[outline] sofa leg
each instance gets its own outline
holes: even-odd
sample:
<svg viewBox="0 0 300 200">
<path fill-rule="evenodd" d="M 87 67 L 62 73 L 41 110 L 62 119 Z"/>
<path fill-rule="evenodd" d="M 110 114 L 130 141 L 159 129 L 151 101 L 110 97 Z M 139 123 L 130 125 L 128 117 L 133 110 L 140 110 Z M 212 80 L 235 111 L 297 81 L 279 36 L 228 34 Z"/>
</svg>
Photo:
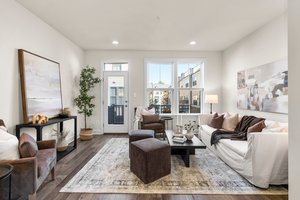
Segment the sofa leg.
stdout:
<svg viewBox="0 0 300 200">
<path fill-rule="evenodd" d="M 32 193 L 34 194 L 29 194 L 28 196 L 28 200 L 36 200 L 36 193 Z"/>
<path fill-rule="evenodd" d="M 53 167 L 51 171 L 51 180 L 55 180 L 55 167 Z"/>
</svg>

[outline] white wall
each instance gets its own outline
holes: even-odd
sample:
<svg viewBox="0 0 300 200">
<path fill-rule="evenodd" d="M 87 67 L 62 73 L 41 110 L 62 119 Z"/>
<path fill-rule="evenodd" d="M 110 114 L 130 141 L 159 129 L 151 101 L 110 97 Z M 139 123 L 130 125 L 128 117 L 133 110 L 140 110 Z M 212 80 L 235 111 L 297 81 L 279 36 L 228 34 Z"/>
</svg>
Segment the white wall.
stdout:
<svg viewBox="0 0 300 200">
<path fill-rule="evenodd" d="M 192 52 L 170 51 L 86 51 L 86 64 L 92 65 L 98 69 L 98 73 L 102 75 L 101 67 L 104 62 L 120 62 L 125 61 L 129 63 L 129 94 L 130 98 L 129 100 L 130 122 L 132 127 L 132 123 L 134 111 L 134 107 L 144 105 L 144 60 L 154 58 L 206 58 L 205 75 L 205 91 L 208 93 L 212 93 L 216 94 L 221 95 L 221 85 L 220 81 L 221 77 L 221 52 Z M 95 115 L 90 119 L 90 124 L 91 122 L 93 128 L 102 131 L 102 109 L 100 106 L 100 95 L 107 95 L 105 94 L 101 94 L 96 92 L 96 99 L 98 100 L 96 103 Z M 214 106 L 215 111 L 221 111 L 221 104 Z M 206 112 L 209 112 L 209 106 L 205 105 Z M 95 91 L 100 91 L 101 86 L 96 87 Z M 136 97 L 134 97 L 133 93 L 137 93 Z"/>
<path fill-rule="evenodd" d="M 241 114 L 253 115 L 275 120 L 284 121 L 288 121 L 288 116 L 284 114 L 276 114 L 264 112 L 243 110 L 237 109 L 236 103 L 237 97 L 237 72 L 246 69 L 258 66 L 282 59 L 287 59 L 287 16 L 284 14 L 265 25 L 248 36 L 239 41 L 223 52 L 222 71 L 222 97 L 221 99 L 223 111 L 237 112 Z"/>
<path fill-rule="evenodd" d="M 0 116 L 6 123 L 11 133 L 14 132 L 15 125 L 23 122 L 22 111 L 22 102 L 20 89 L 19 72 L 17 49 L 21 48 L 58 62 L 60 63 L 62 83 L 63 101 L 64 107 L 70 107 L 73 114 L 76 114 L 76 110 L 73 106 L 74 84 L 75 77 L 78 76 L 79 72 L 84 60 L 84 52 L 76 45 L 35 16 L 15 1 L 9 0 L 1 0 L 0 3 L 0 85 L 1 96 L 0 101 Z"/>
<path fill-rule="evenodd" d="M 288 60 L 289 64 L 289 200 L 298 200 L 300 195 L 300 190 L 299 192 L 300 184 L 300 158 L 299 160 L 300 144 L 299 121 L 300 105 L 299 107 L 300 97 L 299 86 L 300 82 L 299 78 L 300 72 L 300 54 L 299 56 L 300 48 L 300 22 L 299 24 L 300 16 L 300 0 L 289 0 L 288 5 L 289 9 L 288 14 L 288 22 L 289 26 L 288 31 L 288 46 L 289 56 Z"/>
</svg>

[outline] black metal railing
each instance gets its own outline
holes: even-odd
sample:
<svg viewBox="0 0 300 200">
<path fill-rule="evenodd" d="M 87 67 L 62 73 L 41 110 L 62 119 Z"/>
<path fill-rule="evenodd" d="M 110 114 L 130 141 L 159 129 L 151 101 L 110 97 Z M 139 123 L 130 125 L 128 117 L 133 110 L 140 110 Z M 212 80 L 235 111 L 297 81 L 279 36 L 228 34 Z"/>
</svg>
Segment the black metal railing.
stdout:
<svg viewBox="0 0 300 200">
<path fill-rule="evenodd" d="M 124 105 L 117 105 L 113 104 L 110 106 L 108 106 L 108 124 L 124 124 Z"/>
</svg>

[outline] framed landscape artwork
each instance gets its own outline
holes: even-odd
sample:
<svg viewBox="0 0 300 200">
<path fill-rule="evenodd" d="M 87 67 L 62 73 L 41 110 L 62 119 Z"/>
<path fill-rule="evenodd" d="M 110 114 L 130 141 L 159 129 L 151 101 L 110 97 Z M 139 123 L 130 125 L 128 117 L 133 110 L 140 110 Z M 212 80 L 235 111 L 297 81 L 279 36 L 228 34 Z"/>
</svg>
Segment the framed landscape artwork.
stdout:
<svg viewBox="0 0 300 200">
<path fill-rule="evenodd" d="M 241 109 L 245 109 L 252 110 L 268 112 L 281 113 L 288 113 L 288 64 L 287 60 L 282 60 L 270 63 L 253 68 L 241 71 L 237 73 L 237 88 L 238 92 L 237 107 Z"/>
<path fill-rule="evenodd" d="M 59 63 L 35 54 L 22 49 L 18 49 L 21 84 L 22 99 L 23 115 L 24 123 L 30 123 L 34 114 L 40 114 L 48 116 L 50 118 L 58 116 L 62 111 L 62 99 L 61 88 L 60 71 L 60 67 Z"/>
</svg>

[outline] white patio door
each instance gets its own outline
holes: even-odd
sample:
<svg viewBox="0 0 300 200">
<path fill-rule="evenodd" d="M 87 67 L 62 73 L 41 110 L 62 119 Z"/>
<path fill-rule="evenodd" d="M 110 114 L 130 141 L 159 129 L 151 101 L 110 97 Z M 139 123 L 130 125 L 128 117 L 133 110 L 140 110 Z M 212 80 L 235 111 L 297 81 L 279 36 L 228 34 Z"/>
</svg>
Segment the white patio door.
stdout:
<svg viewBox="0 0 300 200">
<path fill-rule="evenodd" d="M 128 71 L 104 71 L 104 111 L 103 113 L 104 125 L 103 129 L 104 133 L 128 133 L 129 128 L 128 121 L 129 117 L 128 104 Z"/>
</svg>

